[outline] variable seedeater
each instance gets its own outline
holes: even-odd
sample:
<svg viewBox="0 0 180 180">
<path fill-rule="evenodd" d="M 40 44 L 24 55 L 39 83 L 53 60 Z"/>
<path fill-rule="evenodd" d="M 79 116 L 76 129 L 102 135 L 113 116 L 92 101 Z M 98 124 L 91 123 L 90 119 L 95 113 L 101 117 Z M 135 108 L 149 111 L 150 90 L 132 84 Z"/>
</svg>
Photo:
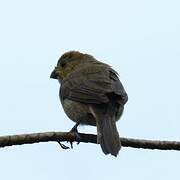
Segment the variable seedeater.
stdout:
<svg viewBox="0 0 180 180">
<path fill-rule="evenodd" d="M 97 142 L 101 145 L 102 151 L 106 154 L 110 154 L 116 156 L 121 148 L 121 144 L 119 134 L 116 125 L 116 121 L 119 120 L 123 112 L 125 103 L 127 102 L 128 98 L 127 94 L 123 86 L 118 77 L 118 73 L 108 65 L 99 61 L 92 56 L 88 54 L 81 53 L 77 51 L 70 51 L 63 54 L 59 59 L 57 65 L 53 71 L 50 77 L 58 80 L 61 84 L 59 94 L 60 100 L 62 104 L 64 110 L 67 115 L 70 119 L 78 124 L 83 124 L 88 125 L 97 126 Z"/>
</svg>

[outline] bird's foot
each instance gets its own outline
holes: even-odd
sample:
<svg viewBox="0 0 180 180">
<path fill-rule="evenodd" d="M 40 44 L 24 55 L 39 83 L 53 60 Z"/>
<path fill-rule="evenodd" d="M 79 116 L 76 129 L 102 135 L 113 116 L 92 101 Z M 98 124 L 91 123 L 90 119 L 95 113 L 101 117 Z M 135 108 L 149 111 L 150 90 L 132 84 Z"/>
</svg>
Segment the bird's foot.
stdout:
<svg viewBox="0 0 180 180">
<path fill-rule="evenodd" d="M 77 129 L 77 128 L 80 123 L 78 123 L 80 122 L 76 123 L 72 129 L 71 128 L 70 133 L 74 133 L 75 137 L 76 137 L 77 143 L 78 145 L 80 143 L 80 139 L 81 139 L 80 135 Z M 70 141 L 71 147 L 72 149 L 73 147 L 73 141 Z"/>
</svg>

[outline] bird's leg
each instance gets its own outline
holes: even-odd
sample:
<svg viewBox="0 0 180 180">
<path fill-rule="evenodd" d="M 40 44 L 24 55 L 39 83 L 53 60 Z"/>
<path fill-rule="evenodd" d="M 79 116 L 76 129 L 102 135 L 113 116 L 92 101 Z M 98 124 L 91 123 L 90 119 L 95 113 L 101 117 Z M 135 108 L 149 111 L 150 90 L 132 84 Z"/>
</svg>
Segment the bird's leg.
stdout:
<svg viewBox="0 0 180 180">
<path fill-rule="evenodd" d="M 79 133 L 78 132 L 77 127 L 79 126 L 80 122 L 77 122 L 70 131 L 71 132 Z"/>
<path fill-rule="evenodd" d="M 80 142 L 80 138 L 81 138 L 78 132 L 77 127 L 79 126 L 80 122 L 77 122 L 70 131 L 70 133 L 74 133 L 76 137 L 77 141 L 77 144 L 81 143 Z M 71 141 L 70 140 L 71 148 L 73 148 L 73 142 Z"/>
</svg>

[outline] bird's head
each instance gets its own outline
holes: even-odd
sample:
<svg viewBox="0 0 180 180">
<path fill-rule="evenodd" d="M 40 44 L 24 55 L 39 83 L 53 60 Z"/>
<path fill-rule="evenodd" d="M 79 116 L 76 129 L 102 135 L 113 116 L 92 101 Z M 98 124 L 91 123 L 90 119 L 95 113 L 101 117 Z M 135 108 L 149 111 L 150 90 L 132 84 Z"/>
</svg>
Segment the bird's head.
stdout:
<svg viewBox="0 0 180 180">
<path fill-rule="evenodd" d="M 57 79 L 61 82 L 68 74 L 72 72 L 77 68 L 83 63 L 90 61 L 94 59 L 93 57 L 87 54 L 84 54 L 77 51 L 70 51 L 65 53 L 59 58 L 59 59 L 55 68 L 52 72 L 50 76 L 50 78 Z"/>
</svg>

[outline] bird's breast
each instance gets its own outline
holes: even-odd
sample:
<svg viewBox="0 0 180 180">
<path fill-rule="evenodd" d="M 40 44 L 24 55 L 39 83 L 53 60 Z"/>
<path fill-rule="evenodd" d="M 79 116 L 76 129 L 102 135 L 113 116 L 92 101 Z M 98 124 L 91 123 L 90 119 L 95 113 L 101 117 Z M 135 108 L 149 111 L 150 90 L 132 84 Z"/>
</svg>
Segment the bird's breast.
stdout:
<svg viewBox="0 0 180 180">
<path fill-rule="evenodd" d="M 64 99 L 62 103 L 63 108 L 65 112 L 70 119 L 75 122 L 80 122 L 80 124 L 83 124 L 95 126 L 96 124 L 96 122 L 94 118 L 91 114 L 89 107 L 89 105 L 67 99 Z"/>
</svg>

